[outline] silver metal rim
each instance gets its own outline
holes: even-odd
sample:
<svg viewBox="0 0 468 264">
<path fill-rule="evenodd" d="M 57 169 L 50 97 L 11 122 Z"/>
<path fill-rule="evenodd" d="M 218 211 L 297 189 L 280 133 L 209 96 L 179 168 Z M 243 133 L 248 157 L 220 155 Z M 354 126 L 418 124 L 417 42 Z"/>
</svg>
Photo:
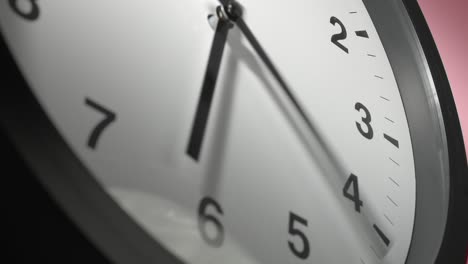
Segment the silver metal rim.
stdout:
<svg viewBox="0 0 468 264">
<path fill-rule="evenodd" d="M 443 240 L 446 226 L 449 203 L 450 178 L 448 149 L 444 121 L 439 101 L 431 72 L 416 32 L 402 0 L 363 0 L 379 33 L 393 69 L 400 91 L 409 125 L 414 155 L 416 174 L 416 213 L 412 241 L 406 264 L 435 263 Z"/>
</svg>

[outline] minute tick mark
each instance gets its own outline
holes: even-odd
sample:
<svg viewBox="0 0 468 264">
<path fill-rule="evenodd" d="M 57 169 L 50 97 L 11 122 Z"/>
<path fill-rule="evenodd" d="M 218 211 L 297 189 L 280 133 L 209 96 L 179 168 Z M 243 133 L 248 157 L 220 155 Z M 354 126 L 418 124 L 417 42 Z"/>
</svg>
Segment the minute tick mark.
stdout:
<svg viewBox="0 0 468 264">
<path fill-rule="evenodd" d="M 396 186 L 400 187 L 400 186 L 393 178 L 389 177 L 389 178 Z"/>
<path fill-rule="evenodd" d="M 400 166 L 400 164 L 390 157 L 389 158 L 390 160 L 398 166 Z"/>
<path fill-rule="evenodd" d="M 387 195 L 388 196 L 386 196 L 391 203 L 397 207 L 399 207 L 399 206 L 392 198 Z"/>
<path fill-rule="evenodd" d="M 374 253 L 377 258 L 380 259 L 379 254 L 378 254 L 376 249 L 372 246 L 370 246 L 370 247 Z"/>
<path fill-rule="evenodd" d="M 385 214 L 384 215 L 384 216 L 391 225 L 394 226 L 394 224 L 392 220 Z"/>
</svg>

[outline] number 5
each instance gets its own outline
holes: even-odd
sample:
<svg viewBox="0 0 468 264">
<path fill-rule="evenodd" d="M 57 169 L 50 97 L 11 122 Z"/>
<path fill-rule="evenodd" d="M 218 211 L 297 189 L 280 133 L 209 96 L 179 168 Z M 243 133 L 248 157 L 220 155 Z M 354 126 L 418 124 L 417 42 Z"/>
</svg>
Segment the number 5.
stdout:
<svg viewBox="0 0 468 264">
<path fill-rule="evenodd" d="M 309 257 L 310 253 L 310 247 L 309 242 L 305 234 L 295 226 L 295 222 L 302 225 L 307 227 L 308 223 L 307 220 L 291 212 L 290 211 L 289 224 L 289 233 L 293 236 L 298 236 L 302 242 L 303 246 L 302 245 L 302 250 L 298 250 L 294 244 L 293 242 L 289 241 L 288 242 L 289 247 L 293 254 L 299 258 L 302 259 L 306 259 Z"/>
</svg>

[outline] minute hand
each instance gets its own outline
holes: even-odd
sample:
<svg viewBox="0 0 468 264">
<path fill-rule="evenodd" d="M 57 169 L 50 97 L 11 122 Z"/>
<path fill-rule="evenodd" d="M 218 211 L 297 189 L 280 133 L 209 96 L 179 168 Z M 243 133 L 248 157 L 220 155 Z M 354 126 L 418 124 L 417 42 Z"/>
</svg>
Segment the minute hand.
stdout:
<svg viewBox="0 0 468 264">
<path fill-rule="evenodd" d="M 318 128 L 314 124 L 308 116 L 307 113 L 293 92 L 289 87 L 263 48 L 243 19 L 240 13 L 236 14 L 230 15 L 231 18 L 247 39 L 263 62 L 279 84 L 286 97 L 289 104 L 291 104 L 301 120 L 318 144 L 319 149 L 315 152 L 320 154 L 323 158 L 320 162 L 323 169 L 325 169 L 327 174 L 346 175 L 345 171 L 341 165 L 342 164 L 338 157 L 328 146 L 323 136 L 319 132 Z M 219 1 L 223 3 L 227 1 Z"/>
<path fill-rule="evenodd" d="M 346 175 L 350 172 L 346 172 L 340 159 L 328 144 L 318 128 L 309 117 L 305 109 L 292 91 L 250 29 L 242 18 L 242 7 L 236 2 L 232 0 L 220 0 L 224 7 L 228 16 L 237 26 L 247 39 L 263 62 L 279 84 L 286 100 L 284 100 L 288 109 L 293 109 L 289 112 L 294 117 L 294 121 L 293 125 L 300 127 L 300 133 L 306 139 L 309 149 L 320 167 L 331 189 L 336 191 L 336 187 L 341 185 L 346 179 Z M 374 211 L 369 204 L 362 213 L 364 219 L 360 218 L 345 205 L 341 197 L 334 196 L 337 200 L 337 204 L 346 212 L 348 212 L 349 220 L 354 228 L 357 236 L 371 243 L 371 247 L 379 259 L 383 258 L 389 250 L 389 241 L 382 242 L 375 230 L 376 216 Z M 361 195 L 364 199 L 365 194 Z"/>
</svg>

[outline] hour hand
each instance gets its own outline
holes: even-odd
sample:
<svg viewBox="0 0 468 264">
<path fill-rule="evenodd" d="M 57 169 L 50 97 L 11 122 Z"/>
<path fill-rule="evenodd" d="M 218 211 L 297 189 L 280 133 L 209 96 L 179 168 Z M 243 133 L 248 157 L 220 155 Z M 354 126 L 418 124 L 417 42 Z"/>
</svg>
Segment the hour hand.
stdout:
<svg viewBox="0 0 468 264">
<path fill-rule="evenodd" d="M 213 98 L 218 77 L 225 46 L 227 41 L 228 32 L 232 25 L 227 19 L 224 19 L 221 11 L 221 7 L 218 7 L 217 12 L 219 19 L 216 30 L 205 74 L 200 96 L 193 123 L 190 137 L 186 153 L 197 162 L 200 156 L 202 146 L 208 121 Z"/>
</svg>

